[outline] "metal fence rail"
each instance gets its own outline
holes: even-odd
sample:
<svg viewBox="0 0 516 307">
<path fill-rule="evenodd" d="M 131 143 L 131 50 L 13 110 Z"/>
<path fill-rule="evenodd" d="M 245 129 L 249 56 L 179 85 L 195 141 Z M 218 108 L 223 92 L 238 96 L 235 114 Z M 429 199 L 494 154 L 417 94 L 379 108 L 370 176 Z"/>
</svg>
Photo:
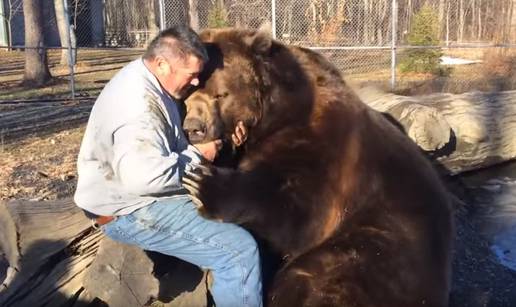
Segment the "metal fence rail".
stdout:
<svg viewBox="0 0 516 307">
<path fill-rule="evenodd" d="M 282 42 L 311 48 L 327 56 L 343 73 L 347 79 L 358 84 L 371 83 L 402 92 L 424 81 L 437 84 L 434 90 L 482 89 L 488 79 L 472 79 L 479 73 L 486 73 L 488 66 L 512 65 L 516 40 L 516 0 L 297 0 L 90 0 L 64 0 L 67 36 L 66 43 L 62 43 L 59 35 L 58 12 L 53 0 L 44 0 L 45 36 L 47 48 L 69 48 L 70 64 L 69 79 L 73 98 L 82 92 L 76 70 L 81 68 L 81 50 L 117 50 L 121 56 L 141 50 L 160 30 L 175 24 L 188 24 L 198 31 L 207 28 L 233 26 L 237 27 L 256 28 L 267 22 L 271 24 L 271 35 Z M 23 44 L 23 14 L 19 0 L 1 1 L 0 14 L 0 47 L 13 49 L 34 48 Z M 438 50 L 448 57 L 471 61 L 469 65 L 446 65 L 439 74 L 427 75 L 403 71 L 403 62 L 410 54 L 409 50 Z M 414 26 L 424 7 L 429 8 L 430 24 L 437 26 L 436 44 L 411 44 L 411 36 L 414 31 Z M 501 71 L 500 74 L 512 83 L 512 71 Z M 79 50 L 77 61 L 73 58 Z M 3 91 L 0 86 L 0 100 Z"/>
</svg>

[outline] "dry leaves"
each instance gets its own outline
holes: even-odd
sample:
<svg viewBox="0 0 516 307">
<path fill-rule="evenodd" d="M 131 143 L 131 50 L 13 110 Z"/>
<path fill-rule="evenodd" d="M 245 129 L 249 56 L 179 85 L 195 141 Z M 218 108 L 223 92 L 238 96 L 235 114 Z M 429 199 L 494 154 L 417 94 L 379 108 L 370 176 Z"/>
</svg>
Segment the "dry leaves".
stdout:
<svg viewBox="0 0 516 307">
<path fill-rule="evenodd" d="M 0 199 L 34 199 L 41 200 L 62 198 L 71 196 L 75 188 L 76 180 L 76 160 L 84 129 L 84 125 L 80 127 L 63 131 L 43 137 L 32 137 L 13 144 L 5 145 L 0 148 L 1 161 L 0 166 Z"/>
</svg>

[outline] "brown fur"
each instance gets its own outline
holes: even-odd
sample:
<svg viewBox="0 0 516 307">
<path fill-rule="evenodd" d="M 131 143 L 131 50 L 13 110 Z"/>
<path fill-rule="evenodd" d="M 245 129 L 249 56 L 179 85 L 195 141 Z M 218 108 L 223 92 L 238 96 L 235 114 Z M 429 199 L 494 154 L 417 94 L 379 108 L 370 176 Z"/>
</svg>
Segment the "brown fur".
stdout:
<svg viewBox="0 0 516 307">
<path fill-rule="evenodd" d="M 228 29 L 204 32 L 201 37 L 207 44 L 210 57 L 200 88 L 187 99 L 186 129 L 193 141 L 205 141 L 222 137 L 228 141 L 237 122 L 242 119 L 249 130 L 249 137 L 236 170 L 215 169 L 214 174 L 201 180 L 200 198 L 206 204 L 201 210 L 206 216 L 243 225 L 287 259 L 276 276 L 269 293 L 268 305 L 276 306 L 447 306 L 450 274 L 450 253 L 453 229 L 450 206 L 446 193 L 432 167 L 410 140 L 380 114 L 363 104 L 344 82 L 338 71 L 320 55 L 302 48 L 284 46 L 261 32 Z M 191 132 L 201 129 L 204 135 Z"/>
</svg>

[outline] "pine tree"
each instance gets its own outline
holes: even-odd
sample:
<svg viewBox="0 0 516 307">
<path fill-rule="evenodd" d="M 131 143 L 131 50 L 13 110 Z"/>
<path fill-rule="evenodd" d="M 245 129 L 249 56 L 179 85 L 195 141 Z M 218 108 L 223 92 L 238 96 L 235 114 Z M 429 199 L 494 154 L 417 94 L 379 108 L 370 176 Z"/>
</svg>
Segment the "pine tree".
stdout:
<svg viewBox="0 0 516 307">
<path fill-rule="evenodd" d="M 414 18 L 407 40 L 408 44 L 412 46 L 438 46 L 440 42 L 439 39 L 439 29 L 438 16 L 431 6 L 425 5 L 414 15 Z M 439 49 L 416 48 L 407 50 L 405 56 L 400 63 L 400 70 L 403 72 L 428 72 L 436 74 L 441 73 L 440 64 L 440 58 L 443 52 Z"/>
<path fill-rule="evenodd" d="M 228 14 L 224 6 L 224 2 L 219 0 L 218 0 L 210 10 L 208 14 L 208 27 L 211 28 L 223 28 L 229 26 L 228 19 Z"/>
</svg>

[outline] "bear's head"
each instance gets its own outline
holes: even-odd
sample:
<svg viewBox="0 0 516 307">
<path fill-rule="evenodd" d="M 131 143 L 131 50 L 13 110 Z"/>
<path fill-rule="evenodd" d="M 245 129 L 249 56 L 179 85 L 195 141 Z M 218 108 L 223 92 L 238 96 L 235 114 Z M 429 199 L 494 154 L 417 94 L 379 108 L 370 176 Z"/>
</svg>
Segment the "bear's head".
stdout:
<svg viewBox="0 0 516 307">
<path fill-rule="evenodd" d="M 248 142 L 258 141 L 260 136 L 268 133 L 276 127 L 288 125 L 293 121 L 299 121 L 308 114 L 311 102 L 310 84 L 296 58 L 289 48 L 273 40 L 269 30 L 261 27 L 258 31 L 230 29 L 212 29 L 202 32 L 200 36 L 206 46 L 209 58 L 200 77 L 200 85 L 185 101 L 187 111 L 183 127 L 191 143 L 200 143 L 218 139 L 229 141 L 238 121 L 242 121 L 249 131 Z M 291 103 L 295 103 L 294 109 Z"/>
</svg>

